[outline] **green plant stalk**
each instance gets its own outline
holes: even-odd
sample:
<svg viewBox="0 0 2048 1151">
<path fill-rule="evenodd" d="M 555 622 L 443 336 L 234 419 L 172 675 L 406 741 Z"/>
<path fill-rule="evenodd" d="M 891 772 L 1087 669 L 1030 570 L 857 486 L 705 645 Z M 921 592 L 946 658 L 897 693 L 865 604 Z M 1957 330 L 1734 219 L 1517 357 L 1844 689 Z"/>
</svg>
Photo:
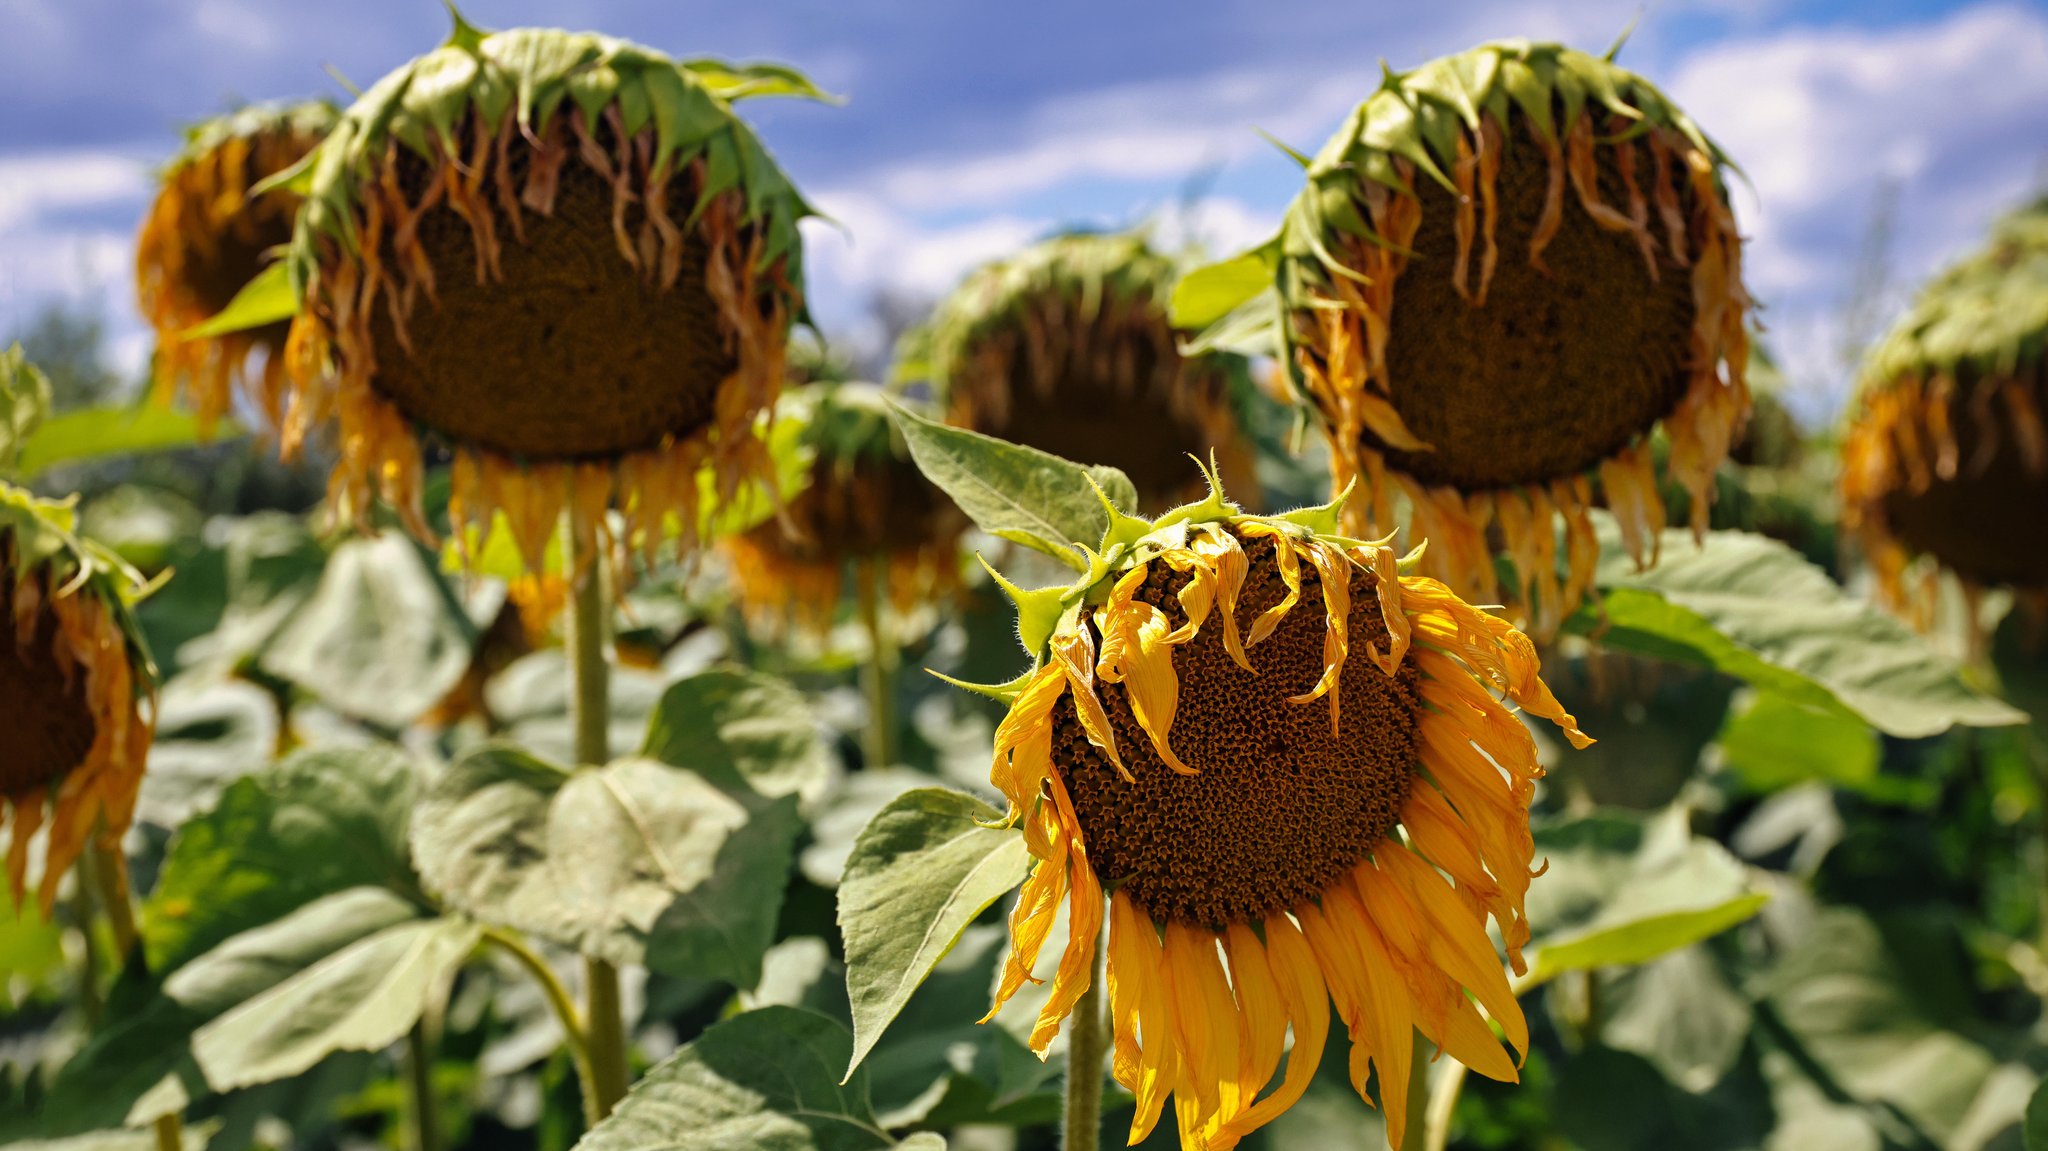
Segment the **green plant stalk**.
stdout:
<svg viewBox="0 0 2048 1151">
<path fill-rule="evenodd" d="M 1407 1091 L 1405 1112 L 1407 1119 L 1400 1151 L 1423 1151 L 1430 1143 L 1428 1116 L 1430 1097 L 1429 1085 L 1431 1060 L 1436 1053 L 1436 1046 L 1417 1028 L 1412 1034 L 1411 1060 Z"/>
<path fill-rule="evenodd" d="M 581 542 L 571 520 L 572 512 L 564 512 L 565 552 L 573 593 L 567 636 L 572 680 L 571 703 L 576 759 L 580 766 L 601 766 L 608 761 L 609 671 L 605 649 L 606 603 L 601 557 Z M 586 1117 L 593 1126 L 611 1113 L 626 1092 L 628 1073 L 627 1043 L 617 971 L 607 960 L 585 955 L 586 1043 L 590 1073 L 585 1098 Z"/>
<path fill-rule="evenodd" d="M 89 1031 L 96 1031 L 101 1024 L 105 1001 L 101 991 L 100 950 L 96 939 L 95 902 L 88 883 L 81 882 L 73 896 L 72 903 L 82 943 L 81 952 L 80 998 Z M 90 865 L 81 861 L 81 868 Z"/>
<path fill-rule="evenodd" d="M 425 1019 L 420 1019 L 408 1032 L 405 1062 L 407 1066 L 409 1116 L 411 1129 L 411 1151 L 440 1151 L 438 1106 L 433 1081 L 433 1057 Z"/>
<path fill-rule="evenodd" d="M 127 880 L 127 863 L 118 845 L 110 845 L 96 832 L 96 842 L 81 862 L 83 880 L 95 889 L 109 922 L 116 945 L 116 968 L 123 969 L 139 954 L 141 941 Z M 155 1119 L 153 1126 L 160 1151 L 183 1151 L 182 1115 L 175 1111 Z M 87 924 L 87 951 L 92 951 L 91 926 Z M 89 971 L 88 979 L 96 974 Z"/>
<path fill-rule="evenodd" d="M 1458 1099 L 1469 1071 L 1467 1067 L 1454 1059 L 1447 1059 L 1442 1073 L 1427 1094 L 1426 1138 L 1419 1146 L 1426 1151 L 1445 1151 Z M 1556 973 L 1543 971 L 1538 969 L 1510 981 L 1511 994 L 1518 999 L 1553 980 Z M 1411 1121 L 1410 1132 L 1417 1126 Z M 1414 1093 L 1411 1079 L 1411 1098 Z"/>
<path fill-rule="evenodd" d="M 880 585 L 887 577 L 886 564 L 855 561 L 857 609 L 869 643 L 869 658 L 862 672 L 867 705 L 867 725 L 863 750 L 871 769 L 889 765 L 894 759 L 894 713 L 893 672 L 897 654 L 882 617 L 881 606 L 884 590 Z"/>
<path fill-rule="evenodd" d="M 589 1053 L 584 1024 L 573 997 L 549 963 L 514 934 L 495 928 L 485 928 L 483 936 L 486 941 L 501 948 L 532 975 L 538 983 L 563 1028 L 572 1059 L 586 1095 L 594 1095 L 590 1074 Z"/>
<path fill-rule="evenodd" d="M 1108 1031 L 1105 1018 L 1103 987 L 1106 980 L 1104 969 L 1104 942 L 1106 931 L 1097 932 L 1091 981 L 1079 998 L 1069 1019 L 1067 1057 L 1063 1105 L 1063 1151 L 1099 1151 L 1104 1065 L 1108 1047 Z"/>
</svg>

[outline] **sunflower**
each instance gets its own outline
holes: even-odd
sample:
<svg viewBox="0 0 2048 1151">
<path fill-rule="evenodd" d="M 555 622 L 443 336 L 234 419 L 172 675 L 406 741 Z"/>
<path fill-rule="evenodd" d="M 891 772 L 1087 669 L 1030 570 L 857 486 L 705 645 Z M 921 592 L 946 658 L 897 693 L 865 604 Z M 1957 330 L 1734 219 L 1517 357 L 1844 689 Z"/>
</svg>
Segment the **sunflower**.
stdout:
<svg viewBox="0 0 2048 1151">
<path fill-rule="evenodd" d="M 338 423 L 339 458 L 329 486 L 335 512 L 360 519 L 379 495 L 422 537 L 422 432 L 452 452 L 450 522 L 466 551 L 488 536 L 501 511 L 530 570 L 537 570 L 564 507 L 572 508 L 580 543 L 608 540 L 652 552 L 671 534 L 685 551 L 696 546 L 701 474 L 721 500 L 750 482 L 773 483 L 773 468 L 758 425 L 780 391 L 788 327 L 803 312 L 799 220 L 811 211 L 729 104 L 746 94 L 818 94 L 788 69 L 679 62 L 619 39 L 538 28 L 482 33 L 460 21 L 447 44 L 384 77 L 347 110 L 309 164 L 288 266 L 301 301 L 285 355 L 294 395 L 283 442 L 288 453 L 328 419 Z"/>
<path fill-rule="evenodd" d="M 1638 563 L 1652 562 L 1664 515 L 1650 441 L 1660 423 L 1670 442 L 1669 473 L 1693 494 L 1692 528 L 1703 532 L 1715 473 L 1749 410 L 1740 245 L 1723 177 L 1728 161 L 1682 112 L 1648 82 L 1609 61 L 1556 45 L 1496 42 L 1388 78 L 1313 159 L 1302 158 L 1309 184 L 1289 209 L 1280 235 L 1242 260 L 1271 273 L 1282 357 L 1297 392 L 1319 412 L 1331 446 L 1335 488 L 1361 484 L 1348 527 L 1358 533 L 1395 530 L 1398 499 L 1410 534 L 1431 541 L 1424 569 L 1474 599 L 1497 597 L 1490 529 L 1497 528 L 1518 572 L 1521 616 L 1546 635 L 1584 596 L 1598 552 L 1588 511 L 1604 494 Z M 1559 584 L 1556 524 L 1565 524 L 1567 577 Z"/>
<path fill-rule="evenodd" d="M 1114 1026 L 1114 1076 L 1137 1096 L 1131 1143 L 1150 1134 L 1170 1093 L 1183 1146 L 1225 1149 L 1300 1099 L 1322 1056 L 1331 1002 L 1349 1028 L 1351 1080 L 1363 1097 L 1372 1078 L 1395 1146 L 1404 1133 L 1414 1028 L 1473 1070 L 1510 1082 L 1518 1072 L 1486 1020 L 1525 1053 L 1528 1030 L 1486 931 L 1491 916 L 1518 973 L 1529 932 L 1522 908 L 1534 851 L 1526 815 L 1542 768 L 1513 704 L 1557 722 L 1576 746 L 1590 743 L 1540 680 L 1532 642 L 1430 577 L 1403 574 L 1392 549 L 1337 536 L 1341 504 L 1274 516 L 1241 515 L 1213 478 L 1209 497 L 1149 523 L 1120 516 L 1090 570 L 1071 588 L 1018 593 L 1021 631 L 1036 649 L 1036 669 L 994 692 L 1010 702 L 995 737 L 993 775 L 1036 860 L 1011 917 L 1012 947 L 994 998 L 998 1009 L 1031 975 L 1061 900 L 1068 901 L 1069 942 L 1029 1043 L 1041 1055 L 1090 982 L 1107 892 L 1108 999 Z M 1284 1076 L 1274 1084 L 1288 1030 L 1294 1037 Z"/>
<path fill-rule="evenodd" d="M 2048 495 L 2048 431 L 2042 415 L 2048 401 L 2048 201 L 2009 215 L 1996 226 L 1989 245 L 1940 274 L 1867 358 L 1844 442 L 1840 489 L 1844 526 L 1859 540 L 1885 600 L 1925 629 L 1933 625 L 1940 569 L 1954 573 L 1973 602 L 1985 587 L 2010 587 L 2037 607 L 2048 606 L 2048 532 L 2042 531 L 2039 510 Z"/>
<path fill-rule="evenodd" d="M 330 102 L 256 105 L 190 127 L 184 148 L 161 173 L 161 186 L 138 236 L 136 282 L 140 309 L 155 331 L 157 387 L 166 400 L 182 392 L 207 429 L 230 409 L 237 386 L 245 387 L 275 427 L 281 420 L 285 388 L 283 352 L 286 323 L 188 340 L 185 331 L 221 312 L 265 266 L 272 251 L 289 243 L 300 196 L 284 187 L 253 194 L 253 187 L 299 163 L 330 131 L 338 113 Z M 261 352 L 261 376 L 251 385 L 251 359 Z"/>
<path fill-rule="evenodd" d="M 155 670 L 128 606 L 143 590 L 141 577 L 109 552 L 74 535 L 72 504 L 38 499 L 21 489 L 0 483 L 0 750 L 0 828 L 10 823 L 5 870 L 17 906 L 26 891 L 29 843 L 47 823 L 48 836 L 39 896 L 46 915 L 64 875 L 94 839 L 114 845 L 130 825 L 153 731 Z"/>
<path fill-rule="evenodd" d="M 771 520 L 722 542 L 740 602 L 756 626 L 773 633 L 786 622 L 817 636 L 826 633 L 834 622 L 849 566 L 858 596 L 874 596 L 883 591 L 898 616 L 908 615 L 917 605 L 952 592 L 959 577 L 958 543 L 966 522 L 956 506 L 921 474 L 892 430 L 881 387 L 866 383 L 809 384 L 787 396 L 781 413 L 804 421 L 803 442 L 814 452 L 809 486 L 787 504 L 782 521 Z"/>
<path fill-rule="evenodd" d="M 1073 234 L 1056 237 L 973 272 L 938 309 L 928 334 L 928 371 L 943 399 L 949 423 L 1086 463 L 1122 468 L 1138 489 L 1141 507 L 1163 509 L 1201 491 L 1201 478 L 1186 457 L 1217 455 L 1234 483 L 1250 484 L 1252 458 L 1240 435 L 1237 393 L 1251 386 L 1245 358 L 1225 353 L 1184 356 L 1166 310 L 1176 274 L 1174 264 L 1136 235 Z"/>
</svg>

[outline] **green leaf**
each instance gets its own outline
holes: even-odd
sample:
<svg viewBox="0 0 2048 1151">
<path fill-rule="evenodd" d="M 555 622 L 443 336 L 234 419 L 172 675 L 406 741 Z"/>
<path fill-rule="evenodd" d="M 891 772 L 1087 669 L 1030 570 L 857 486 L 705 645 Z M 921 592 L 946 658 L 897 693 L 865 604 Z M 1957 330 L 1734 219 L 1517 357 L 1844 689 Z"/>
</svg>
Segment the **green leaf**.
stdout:
<svg viewBox="0 0 2048 1151">
<path fill-rule="evenodd" d="M 1646 819 L 1615 812 L 1550 823 L 1535 830 L 1538 858 L 1548 858 L 1551 870 L 1529 890 L 1529 921 L 1542 926 L 1526 983 L 1533 987 L 1566 971 L 1639 964 L 1696 943 L 1750 918 L 1768 901 L 1768 894 L 1751 889 L 1748 870 L 1716 842 L 1691 836 L 1684 808 L 1674 808 Z"/>
<path fill-rule="evenodd" d="M 26 442 L 47 417 L 53 399 L 50 378 L 35 365 L 27 361 L 20 345 L 16 343 L 0 352 L 0 472 L 11 471 L 15 466 Z"/>
<path fill-rule="evenodd" d="M 898 1145 L 875 1121 L 864 1076 L 839 1081 L 852 1041 L 844 1027 L 828 1018 L 791 1007 L 769 1007 L 743 1014 L 712 1027 L 670 1059 L 651 1069 L 610 1117 L 589 1132 L 575 1147 L 580 1151 L 876 1151 Z M 931 1146 L 929 1139 L 903 1145 L 920 1149 Z"/>
<path fill-rule="evenodd" d="M 1802 939 L 1794 940 L 1781 961 L 1758 978 L 1751 990 L 1765 1001 L 1833 1093 L 1894 1109 L 1941 1145 L 2001 1088 L 1998 1064 L 1989 1050 L 1950 1027 L 1950 1013 L 1934 1008 L 1930 1001 L 1942 996 L 1941 980 L 1925 971 L 1908 971 L 1873 921 L 1852 909 L 1829 907 L 1817 911 Z M 2018 1120 L 2024 1103 L 2015 1099 L 2010 1118 Z M 1951 976 L 1953 983 L 1967 984 L 1967 976 Z M 1969 996 L 1966 985 L 1953 990 Z"/>
<path fill-rule="evenodd" d="M 170 971 L 236 933 L 278 918 L 318 898 L 356 886 L 377 886 L 409 896 L 418 890 L 405 845 L 417 781 L 416 761 L 395 748 L 306 751 L 229 787 L 214 810 L 183 825 L 171 841 L 158 884 L 143 908 L 142 933 L 151 970 Z"/>
<path fill-rule="evenodd" d="M 891 413 L 919 469 L 985 531 L 1053 556 L 1077 570 L 1087 569 L 1078 546 L 1096 547 L 1110 527 L 1109 515 L 1090 480 L 1120 508 L 1136 507 L 1135 489 L 1121 471 L 1104 466 L 1083 466 L 1038 450 L 932 421 L 891 402 Z"/>
<path fill-rule="evenodd" d="M 1632 969 L 1603 976 L 1599 986 L 1600 1042 L 1615 1049 L 1633 1052 L 1652 1063 L 1673 1084 L 1696 1093 L 1708 1091 L 1735 1065 L 1751 1032 L 1754 1018 L 1749 1000 L 1728 984 L 1707 948 L 1693 945 Z"/>
<path fill-rule="evenodd" d="M 52 990 L 51 985 L 65 970 L 64 933 L 60 924 L 45 919 L 35 899 L 27 899 L 18 905 L 0 884 L 0 971 L 8 972 L 9 980 L 0 983 L 0 1013 L 9 1012 L 18 1006 L 17 995 L 23 1001 Z"/>
<path fill-rule="evenodd" d="M 1895 618 L 1842 590 L 1819 569 L 1777 540 L 1742 532 L 1712 532 L 1699 547 L 1682 531 L 1665 532 L 1661 563 L 1646 572 L 1633 572 L 1610 517 L 1599 518 L 1604 555 L 1596 579 L 1605 597 L 1599 608 L 1588 606 L 1567 623 L 1567 631 L 1596 636 L 1605 646 L 1718 670 L 1795 703 L 1854 716 L 1891 735 L 1914 738 L 1936 734 L 1954 725 L 1994 726 L 2024 722 L 2021 712 L 1970 687 L 1954 664 Z"/>
<path fill-rule="evenodd" d="M 2025 1151 L 2048 1151 L 2048 1077 L 2044 1077 L 2031 1096 L 2025 1112 L 2024 1127 Z"/>
<path fill-rule="evenodd" d="M 839 892 L 839 920 L 844 936 L 855 1037 L 848 1073 L 866 1056 L 921 983 L 954 946 L 961 934 L 987 907 L 1022 883 L 1030 865 L 1021 830 L 984 826 L 1002 819 L 1002 813 L 969 795 L 928 787 L 898 796 L 869 823 L 850 855 Z"/>
<path fill-rule="evenodd" d="M 475 650 L 479 633 L 453 591 L 437 573 L 432 559 L 416 542 L 395 532 L 372 538 L 349 540 L 334 550 L 313 594 L 269 642 L 258 661 L 265 672 L 303 687 L 334 710 L 392 731 L 402 728 L 430 710 L 464 676 Z"/>
<path fill-rule="evenodd" d="M 480 929 L 467 921 L 447 918 L 399 922 L 343 947 L 207 1023 L 195 1033 L 191 1050 L 212 1088 L 226 1091 L 296 1076 L 337 1051 L 377 1051 L 399 1040 L 431 1006 L 444 998 L 455 973 L 479 941 Z M 166 988 L 176 998 L 178 980 L 195 974 L 189 967 Z M 309 917 L 324 906 L 314 904 L 292 919 Z"/>
<path fill-rule="evenodd" d="M 794 97 L 834 104 L 842 101 L 820 89 L 806 76 L 794 68 L 772 63 L 737 65 L 717 59 L 701 58 L 681 62 L 682 67 L 694 74 L 713 94 L 730 101 L 747 98 L 781 96 Z"/>
<path fill-rule="evenodd" d="M 215 677 L 202 672 L 182 675 L 165 684 L 160 693 L 157 728 L 137 802 L 137 819 L 168 829 L 178 828 L 198 813 L 214 809 L 224 790 L 236 781 L 266 768 L 275 754 L 279 724 L 277 705 L 265 690 L 244 680 Z"/>
<path fill-rule="evenodd" d="M 236 332 L 257 329 L 290 320 L 298 310 L 298 301 L 292 287 L 286 261 L 277 261 L 268 265 L 240 289 L 224 309 L 210 318 L 179 333 L 180 340 L 209 339 Z"/>
<path fill-rule="evenodd" d="M 108 407 L 74 411 L 48 419 L 21 447 L 18 473 L 24 480 L 58 466 L 193 447 L 206 441 L 194 416 L 184 412 L 151 405 L 139 407 Z M 240 435 L 240 429 L 225 421 L 214 429 L 214 439 Z"/>
<path fill-rule="evenodd" d="M 736 668 L 715 668 L 670 684 L 651 716 L 641 754 L 672 766 L 688 769 L 725 788 L 743 786 L 769 799 L 814 792 L 832 774 L 834 761 L 805 697 L 782 679 Z"/>
<path fill-rule="evenodd" d="M 1752 792 L 1769 793 L 1813 781 L 1855 792 L 1877 800 L 1922 805 L 1933 801 L 1935 787 L 1928 781 L 1882 775 L 1879 739 L 1866 723 L 1840 712 L 1802 705 L 1771 693 L 1756 693 L 1727 716 L 1717 741 L 1722 767 Z"/>
<path fill-rule="evenodd" d="M 1179 278 L 1172 292 L 1170 310 L 1172 326 L 1185 330 L 1200 330 L 1210 327 L 1263 292 L 1273 288 L 1277 253 L 1270 245 L 1245 252 L 1233 258 L 1196 269 Z"/>
<path fill-rule="evenodd" d="M 413 848 L 429 888 L 485 923 L 522 929 L 616 963 L 643 963 L 655 970 L 752 986 L 759 980 L 761 956 L 771 942 L 799 823 L 794 795 L 768 799 L 737 783 L 722 788 L 695 771 L 640 757 L 571 772 L 506 745 L 488 745 L 459 758 L 433 785 L 415 813 Z"/>
</svg>

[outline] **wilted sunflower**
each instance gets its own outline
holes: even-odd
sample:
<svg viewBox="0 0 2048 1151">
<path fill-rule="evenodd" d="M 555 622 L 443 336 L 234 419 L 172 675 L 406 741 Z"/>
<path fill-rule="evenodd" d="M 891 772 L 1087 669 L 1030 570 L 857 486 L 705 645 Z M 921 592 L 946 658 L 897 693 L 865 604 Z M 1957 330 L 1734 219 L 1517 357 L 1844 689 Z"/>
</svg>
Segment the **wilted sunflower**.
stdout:
<svg viewBox="0 0 2048 1151">
<path fill-rule="evenodd" d="M 1024 826 L 1035 865 L 1011 918 L 1013 946 L 995 996 L 998 1009 L 1030 977 L 1061 899 L 1068 899 L 1069 943 L 1030 1042 L 1041 1055 L 1089 983 L 1108 891 L 1108 997 L 1114 1024 L 1114 1076 L 1138 1097 L 1131 1142 L 1150 1133 L 1170 1092 L 1184 1146 L 1225 1149 L 1299 1100 L 1321 1060 L 1331 1002 L 1350 1029 L 1352 1082 L 1363 1096 L 1372 1074 L 1395 1146 L 1404 1133 L 1414 1028 L 1476 1071 L 1506 1081 L 1518 1074 L 1486 1019 L 1525 1053 L 1528 1030 L 1486 931 L 1495 919 L 1517 972 L 1529 933 L 1522 909 L 1534 852 L 1526 815 L 1542 768 L 1512 703 L 1557 722 L 1577 746 L 1590 743 L 1541 682 L 1531 641 L 1430 578 L 1400 575 L 1391 549 L 1337 536 L 1339 505 L 1270 517 L 1242 515 L 1213 487 L 1209 498 L 1148 523 L 1119 517 L 1101 556 L 1073 588 L 1019 593 L 1020 629 L 1038 649 L 1036 670 L 998 692 L 1011 702 L 996 735 L 992 779 Z M 1283 1080 L 1264 1097 L 1291 1027 L 1295 1039 Z"/>
<path fill-rule="evenodd" d="M 1142 507 L 1160 511 L 1202 490 L 1188 455 L 1217 458 L 1236 487 L 1251 485 L 1252 455 L 1241 439 L 1234 390 L 1251 387 L 1245 359 L 1225 352 L 1183 357 L 1167 309 L 1176 273 L 1173 263 L 1133 234 L 1075 234 L 1059 236 L 978 269 L 940 306 L 932 322 L 925 366 L 943 399 L 948 422 L 1077 461 L 1119 467 L 1135 483 Z"/>
<path fill-rule="evenodd" d="M 1722 153 L 1650 83 L 1611 62 L 1553 44 L 1492 43 L 1388 78 L 1312 160 L 1304 160 L 1309 185 L 1289 209 L 1280 236 L 1231 267 L 1272 272 L 1285 364 L 1298 391 L 1320 411 L 1331 444 L 1336 488 L 1360 481 L 1351 530 L 1393 530 L 1397 497 L 1406 497 L 1408 531 L 1431 542 L 1424 567 L 1462 593 L 1490 601 L 1497 594 L 1489 529 L 1496 526 L 1519 572 L 1524 615 L 1546 634 L 1582 598 L 1598 554 L 1590 519 L 1596 477 L 1638 563 L 1652 561 L 1664 514 L 1649 441 L 1660 421 L 1670 442 L 1669 473 L 1693 494 L 1693 528 L 1703 531 L 1714 474 L 1749 409 L 1740 242 L 1727 200 Z M 1567 526 L 1567 580 L 1557 579 L 1556 520 Z"/>
<path fill-rule="evenodd" d="M 786 505 L 782 521 L 771 520 L 723 542 L 741 604 L 757 625 L 771 631 L 786 622 L 820 635 L 832 627 L 849 567 L 859 596 L 876 596 L 883 591 L 899 616 L 956 588 L 959 572 L 958 542 L 966 521 L 953 503 L 921 474 L 892 430 L 881 388 L 865 383 L 813 384 L 786 395 L 779 416 L 804 421 L 803 441 L 814 451 L 809 486 Z"/>
<path fill-rule="evenodd" d="M 266 265 L 270 252 L 289 243 L 300 196 L 284 187 L 252 195 L 253 186 L 296 165 L 326 136 L 338 114 L 325 100 L 294 104 L 254 105 L 189 128 L 184 149 L 161 173 L 161 187 L 142 225 L 137 248 L 136 282 L 140 309 L 155 331 L 157 386 L 166 399 L 182 392 L 204 427 L 210 427 L 231 408 L 237 386 L 244 388 L 276 427 L 283 415 L 285 323 L 195 339 L 182 338 L 185 331 L 221 312 Z M 250 388 L 251 358 L 261 352 L 261 377 Z"/>
<path fill-rule="evenodd" d="M 1952 266 L 1925 288 L 1914 306 L 1867 358 L 1845 441 L 1840 485 L 1844 524 L 1859 540 L 1886 599 L 1924 628 L 1933 625 L 1940 567 L 1955 573 L 1973 600 L 1984 587 L 2008 586 L 2039 606 L 2048 606 L 2048 538 L 2040 512 L 2048 495 L 2048 430 L 2042 418 L 2048 399 L 2048 201 L 2013 214 L 1996 225 L 1990 245 Z M 1916 557 L 1931 557 L 1918 579 L 1908 579 Z"/>
<path fill-rule="evenodd" d="M 93 840 L 113 845 L 129 827 L 154 727 L 154 669 L 128 607 L 142 587 L 141 577 L 111 553 L 74 535 L 71 503 L 42 500 L 9 485 L 0 484 L 0 825 L 12 811 L 5 869 L 17 906 L 26 887 L 29 844 L 47 822 L 48 836 L 39 896 L 46 913 L 66 872 Z"/>
<path fill-rule="evenodd" d="M 286 355 L 295 393 L 284 442 L 289 451 L 325 419 L 339 421 L 339 458 L 330 488 L 337 512 L 361 517 L 379 494 L 423 536 L 421 431 L 453 451 L 450 519 L 461 541 L 490 532 L 495 512 L 504 512 L 527 564 L 537 571 L 566 501 L 585 540 L 609 530 L 604 510 L 615 507 L 624 525 L 615 541 L 651 550 L 670 532 L 694 547 L 702 472 L 720 498 L 774 472 L 756 423 L 780 391 L 788 325 L 802 311 L 799 222 L 810 210 L 728 102 L 752 94 L 817 94 L 788 69 L 679 62 L 620 39 L 537 28 L 484 34 L 459 21 L 450 42 L 382 79 L 347 110 L 308 165 L 306 200 L 291 243 L 290 274 L 303 302 Z"/>
</svg>

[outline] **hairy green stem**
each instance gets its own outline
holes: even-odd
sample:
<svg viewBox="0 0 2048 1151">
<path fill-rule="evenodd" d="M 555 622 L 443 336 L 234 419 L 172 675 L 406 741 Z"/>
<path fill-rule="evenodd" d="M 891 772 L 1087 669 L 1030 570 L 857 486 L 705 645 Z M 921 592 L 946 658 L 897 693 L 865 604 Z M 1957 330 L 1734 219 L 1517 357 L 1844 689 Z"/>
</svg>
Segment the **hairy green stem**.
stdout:
<svg viewBox="0 0 2048 1151">
<path fill-rule="evenodd" d="M 486 941 L 502 949 L 535 978 L 564 1031 L 570 1054 L 584 1097 L 593 1100 L 597 1094 L 591 1067 L 584 1023 L 573 997 L 551 965 L 517 936 L 496 928 L 486 928 L 483 936 Z"/>
<path fill-rule="evenodd" d="M 896 652 L 882 617 L 881 604 L 885 589 L 879 585 L 886 577 L 886 564 L 861 561 L 855 564 L 857 610 L 869 643 L 869 658 L 862 672 L 867 704 L 867 725 L 863 750 L 871 769 L 887 766 L 894 758 L 894 707 L 892 675 L 896 658 Z"/>
<path fill-rule="evenodd" d="M 141 940 L 128 883 L 127 861 L 118 844 L 105 841 L 96 832 L 96 841 L 81 863 L 81 878 L 94 889 L 109 922 L 116 945 L 115 967 L 124 970 L 130 962 L 141 962 Z M 183 1151 L 182 1116 L 176 1111 L 155 1119 L 153 1126 L 160 1151 Z M 92 951 L 91 926 L 90 921 L 85 925 L 88 953 Z M 89 967 L 87 979 L 98 977 Z"/>
<path fill-rule="evenodd" d="M 408 1031 L 405 1061 L 407 1072 L 411 1151 L 440 1151 L 438 1107 L 433 1081 L 433 1059 L 432 1046 L 427 1031 L 427 1022 L 423 1017 Z"/>
<path fill-rule="evenodd" d="M 1412 1032 L 1411 1058 L 1405 1105 L 1405 1126 L 1399 1151 L 1422 1151 L 1428 1145 L 1429 1137 L 1427 1118 L 1430 1096 L 1429 1084 L 1431 1060 L 1436 1052 L 1436 1045 L 1418 1029 Z"/>
<path fill-rule="evenodd" d="M 586 1108 L 594 1122 L 608 1116 L 626 1094 L 629 1075 L 628 1054 L 618 971 L 609 961 L 585 955 L 586 1004 L 589 1021 L 588 1042 L 593 1093 Z"/>
<path fill-rule="evenodd" d="M 1105 931 L 1097 933 L 1091 978 L 1069 1017 L 1063 1119 L 1062 1151 L 1097 1151 L 1099 1145 L 1104 1068 L 1108 1045 L 1103 989 L 1105 981 L 1103 965 Z"/>
</svg>

